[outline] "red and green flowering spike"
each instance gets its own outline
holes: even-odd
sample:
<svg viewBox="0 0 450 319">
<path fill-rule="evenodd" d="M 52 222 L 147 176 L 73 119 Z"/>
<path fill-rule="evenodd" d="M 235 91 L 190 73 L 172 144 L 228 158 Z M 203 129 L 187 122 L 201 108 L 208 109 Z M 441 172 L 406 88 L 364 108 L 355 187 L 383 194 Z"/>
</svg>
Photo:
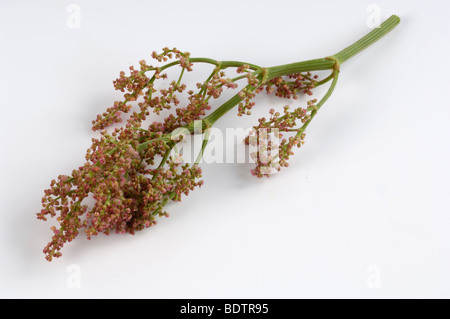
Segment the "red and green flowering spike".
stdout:
<svg viewBox="0 0 450 319">
<path fill-rule="evenodd" d="M 131 66 L 128 75 L 122 71 L 113 83 L 115 89 L 123 93 L 123 100 L 116 102 L 92 122 L 94 131 L 100 131 L 100 137 L 92 140 L 92 144 L 85 154 L 86 162 L 70 175 L 61 175 L 52 180 L 42 199 L 42 208 L 36 218 L 46 221 L 49 217 L 55 218 L 59 225 L 51 227 L 52 238 L 43 251 L 48 261 L 61 256 L 61 249 L 83 232 L 88 239 L 101 233 L 108 235 L 112 232 L 132 234 L 156 224 L 158 217 L 167 216 L 166 205 L 172 201 L 179 201 L 197 187 L 203 184 L 201 177 L 202 172 L 197 160 L 194 164 L 182 163 L 177 156 L 170 155 L 176 144 L 184 138 L 178 133 L 180 129 L 192 134 L 199 129 L 196 123 L 200 120 L 200 131 L 205 131 L 211 127 L 225 114 L 237 106 L 238 115 L 250 115 L 255 105 L 253 98 L 262 91 L 273 93 L 280 98 L 297 99 L 299 94 L 310 96 L 314 88 L 331 81 L 330 88 L 320 100 L 312 99 L 302 106 L 291 109 L 286 105 L 281 113 L 271 109 L 269 119 L 261 118 L 244 142 L 257 146 L 257 151 L 252 154 L 257 166 L 251 172 L 258 177 L 269 176 L 272 171 L 288 166 L 287 162 L 295 147 L 300 147 L 303 143 L 306 128 L 322 106 L 328 99 L 336 86 L 341 64 L 395 28 L 400 21 L 397 16 L 392 16 L 369 34 L 333 56 L 266 68 L 254 64 L 235 61 L 219 61 L 208 58 L 193 58 L 189 53 L 175 49 L 164 48 L 161 53 L 153 52 L 150 56 L 162 65 L 154 66 L 141 59 L 138 70 Z M 190 89 L 182 82 L 185 72 L 191 72 L 196 63 L 210 64 L 213 68 L 211 74 L 196 85 L 196 90 Z M 212 106 L 211 99 L 219 99 L 225 89 L 237 90 L 239 81 L 244 81 L 244 87 L 232 97 L 217 107 Z M 145 124 L 151 113 L 157 113 L 174 108 L 173 112 L 161 120 Z M 164 70 L 179 67 L 179 75 L 167 85 L 163 86 L 168 76 Z M 332 74 L 320 80 L 313 72 L 327 70 Z M 267 138 L 270 132 L 275 132 L 280 141 L 279 145 Z M 232 69 L 240 75 L 233 78 L 227 77 L 225 69 Z M 89 197 L 95 200 L 94 204 L 90 207 L 84 203 Z M 106 130 L 110 125 L 123 123 L 110 132 Z M 206 137 L 202 144 L 201 156 L 208 142 Z M 129 114 L 127 121 L 122 123 L 122 114 Z M 180 106 L 183 95 L 188 102 Z M 133 102 L 138 108 L 132 112 Z"/>
</svg>

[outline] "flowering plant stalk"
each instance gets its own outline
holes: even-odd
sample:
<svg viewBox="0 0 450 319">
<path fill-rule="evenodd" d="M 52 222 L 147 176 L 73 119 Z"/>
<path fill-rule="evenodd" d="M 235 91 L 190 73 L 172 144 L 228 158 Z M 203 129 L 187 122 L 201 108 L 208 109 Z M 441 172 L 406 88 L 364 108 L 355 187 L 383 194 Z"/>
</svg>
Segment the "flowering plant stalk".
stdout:
<svg viewBox="0 0 450 319">
<path fill-rule="evenodd" d="M 297 99 L 299 94 L 312 95 L 313 89 L 331 81 L 329 89 L 320 100 L 310 99 L 306 106 L 292 109 L 285 105 L 283 115 L 271 109 L 269 119 L 261 118 L 254 130 L 244 141 L 249 144 L 265 144 L 264 149 L 259 148 L 253 156 L 257 165 L 251 172 L 258 177 L 269 176 L 267 168 L 278 170 L 286 165 L 294 147 L 300 147 L 303 143 L 306 128 L 331 95 L 336 86 L 341 64 L 376 41 L 396 27 L 400 20 L 397 16 L 392 16 L 378 27 L 350 46 L 334 55 L 322 58 L 266 68 L 254 64 L 237 61 L 219 61 L 208 58 L 196 58 L 175 48 L 164 48 L 161 53 L 153 52 L 152 57 L 161 65 L 155 66 L 141 60 L 139 70 L 131 66 L 129 76 L 122 72 L 114 82 L 115 89 L 124 92 L 122 100 L 115 103 L 92 122 L 94 131 L 100 131 L 100 137 L 92 140 L 92 145 L 87 151 L 85 164 L 68 175 L 61 175 L 52 180 L 42 199 L 42 209 L 36 216 L 45 221 L 49 217 L 56 217 L 58 227 L 52 225 L 53 237 L 43 251 L 48 261 L 61 256 L 62 245 L 75 239 L 83 228 L 88 239 L 100 233 L 108 234 L 112 232 L 132 234 L 155 224 L 157 216 L 168 216 L 165 207 L 170 201 L 178 201 L 196 187 L 202 185 L 199 163 L 203 152 L 208 142 L 208 133 L 204 138 L 199 156 L 193 164 L 182 163 L 171 153 L 184 136 L 180 130 L 192 135 L 197 129 L 205 133 L 227 112 L 237 107 L 238 116 L 250 115 L 255 103 L 251 100 L 260 92 L 274 93 L 280 98 Z M 187 85 L 182 82 L 184 74 L 193 70 L 193 66 L 199 63 L 210 64 L 214 70 L 204 81 L 197 83 L 195 90 L 188 90 Z M 278 130 L 281 140 L 276 157 L 261 157 L 263 151 L 269 151 L 275 146 L 270 143 L 259 143 L 261 130 Z M 245 81 L 244 87 L 224 103 L 206 114 L 212 108 L 211 101 L 220 97 L 224 89 L 237 89 L 239 81 Z M 170 114 L 161 121 L 145 125 L 144 121 L 149 117 L 151 112 L 158 113 L 175 107 L 175 114 Z M 169 78 L 165 70 L 176 67 L 180 68 L 179 75 L 167 87 L 158 89 L 157 82 Z M 124 124 L 109 131 L 105 129 L 112 124 L 121 123 L 124 112 L 130 114 Z M 310 72 L 330 70 L 330 74 L 322 79 Z M 238 76 L 230 78 L 225 74 L 225 69 L 234 69 Z M 96 203 L 91 207 L 83 203 L 90 196 Z M 180 98 L 184 93 L 188 105 L 180 106 Z M 132 111 L 132 104 L 137 105 L 137 110 Z"/>
</svg>

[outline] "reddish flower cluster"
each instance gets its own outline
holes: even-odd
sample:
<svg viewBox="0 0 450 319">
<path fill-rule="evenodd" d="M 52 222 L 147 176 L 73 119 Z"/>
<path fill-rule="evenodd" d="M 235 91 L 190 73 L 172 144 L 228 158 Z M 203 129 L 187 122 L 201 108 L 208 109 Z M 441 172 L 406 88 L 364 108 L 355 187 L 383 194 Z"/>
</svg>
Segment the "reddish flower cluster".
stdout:
<svg viewBox="0 0 450 319">
<path fill-rule="evenodd" d="M 180 140 L 170 136 L 172 130 L 204 115 L 204 111 L 210 108 L 204 95 L 189 93 L 190 104 L 184 108 L 177 109 L 176 116 L 170 115 L 161 122 L 155 122 L 146 128 L 140 127 L 152 108 L 155 113 L 179 103 L 176 93 L 181 93 L 186 89 L 186 85 L 173 81 L 167 89 L 160 89 L 157 96 L 151 96 L 158 91 L 153 88 L 155 79 L 166 78 L 159 68 L 147 65 L 144 61 L 140 61 L 141 70 L 137 71 L 132 66 L 128 77 L 123 71 L 114 83 L 115 88 L 125 93 L 123 101 L 117 101 L 93 122 L 93 130 L 102 130 L 100 139 L 92 139 L 92 145 L 87 151 L 85 164 L 72 172 L 70 176 L 60 175 L 57 180 L 52 180 L 42 199 L 42 210 L 37 214 L 37 218 L 45 221 L 49 217 L 56 218 L 59 227 L 52 226 L 53 237 L 44 249 L 46 259 L 50 261 L 55 257 L 60 257 L 63 244 L 72 241 L 83 228 L 88 239 L 100 233 L 108 234 L 112 232 L 133 234 L 138 231 L 156 224 L 156 217 L 169 215 L 165 212 L 165 205 L 170 201 L 180 201 L 182 194 L 186 195 L 196 187 L 202 185 L 200 166 L 179 163 L 170 156 L 171 148 Z M 181 69 L 192 71 L 188 53 L 182 53 L 175 49 L 164 49 L 162 54 L 152 54 L 160 62 L 172 57 L 179 59 Z M 110 125 L 121 121 L 120 113 L 128 113 L 131 109 L 129 102 L 135 101 L 141 95 L 144 101 L 139 103 L 139 111 L 132 113 L 125 126 L 117 128 L 110 134 L 104 129 Z M 95 201 L 94 207 L 89 207 L 82 202 L 91 196 Z M 153 167 L 157 158 L 164 158 L 158 167 Z M 146 71 L 154 71 L 153 77 L 147 78 Z"/>
<path fill-rule="evenodd" d="M 237 89 L 237 81 L 243 79 L 247 81 L 246 86 L 238 93 L 241 100 L 238 107 L 238 115 L 249 114 L 254 104 L 251 99 L 265 88 L 268 93 L 276 89 L 276 95 L 285 98 L 296 98 L 297 92 L 309 94 L 315 83 L 310 74 L 294 74 L 287 79 L 277 78 L 265 82 L 265 69 L 244 64 L 236 68 L 239 77 L 228 79 L 219 62 L 205 82 L 196 84 L 198 91 L 188 90 L 186 85 L 181 82 L 184 72 L 193 71 L 189 53 L 183 53 L 176 49 L 165 48 L 161 54 L 153 53 L 152 57 L 161 63 L 173 58 L 178 60 L 162 66 L 151 66 L 141 59 L 139 71 L 131 66 L 129 76 L 122 72 L 114 82 L 114 87 L 124 93 L 124 99 L 116 102 L 92 122 L 94 131 L 100 130 L 101 137 L 94 140 L 86 155 L 86 163 L 72 172 L 70 176 L 60 175 L 57 180 L 53 180 L 42 199 L 42 210 L 37 215 L 39 219 L 45 220 L 49 217 L 56 217 L 60 227 L 52 227 L 54 237 L 43 250 L 48 260 L 61 256 L 61 249 L 65 243 L 72 241 L 83 228 L 88 239 L 100 233 L 108 234 L 112 232 L 132 234 L 155 224 L 157 216 L 166 216 L 165 207 L 169 201 L 178 201 L 196 187 L 202 185 L 201 170 L 196 164 L 188 165 L 171 156 L 172 148 L 184 137 L 171 134 L 178 128 L 189 128 L 194 121 L 202 119 L 211 108 L 209 101 L 220 97 L 224 89 Z M 268 176 L 263 168 L 285 166 L 293 146 L 301 144 L 304 134 L 291 138 L 282 140 L 277 158 L 262 155 L 276 146 L 266 138 L 258 136 L 260 148 L 256 154 L 257 168 L 251 172 L 257 176 Z M 299 107 L 290 113 L 287 106 L 283 116 L 272 111 L 270 120 L 260 119 L 257 129 L 276 129 L 282 132 L 292 132 L 297 120 L 308 121 L 309 112 Z M 167 87 L 156 89 L 155 80 L 168 78 L 163 69 L 178 65 L 181 69 L 178 81 L 171 81 Z M 156 121 L 145 127 L 144 122 L 150 114 L 150 110 L 157 114 L 173 107 L 178 107 L 161 121 Z M 106 129 L 109 125 L 122 122 L 121 113 L 131 113 L 124 126 L 116 127 L 111 134 Z M 188 105 L 179 108 L 180 94 L 187 94 Z M 89 208 L 83 201 L 92 197 L 96 203 Z M 138 101 L 136 110 L 131 112 L 133 101 Z"/>
<path fill-rule="evenodd" d="M 84 228 L 88 238 L 101 232 L 107 234 L 113 231 L 120 233 L 133 233 L 157 223 L 154 217 L 167 215 L 163 208 L 169 200 L 179 201 L 182 194 L 187 194 L 203 181 L 196 181 L 201 175 L 201 169 L 196 165 L 183 165 L 168 158 L 166 163 L 168 168 L 150 169 L 145 161 L 152 164 L 156 156 L 164 156 L 168 149 L 167 143 L 156 138 L 143 154 L 136 152 L 137 144 L 141 136 L 139 131 L 128 128 L 115 130 L 112 136 L 103 131 L 101 139 L 93 139 L 93 143 L 86 156 L 87 162 L 81 167 L 73 171 L 71 176 L 62 175 L 51 182 L 51 188 L 45 191 L 45 195 L 42 200 L 43 209 L 38 214 L 38 219 L 47 220 L 47 216 L 54 217 L 58 214 L 59 228 L 52 227 L 54 234 L 51 242 L 45 247 L 44 252 L 49 261 L 61 255 L 60 250 L 65 243 L 73 240 L 79 233 L 80 229 Z M 91 194 L 96 203 L 89 211 L 87 206 L 80 203 Z"/>
<path fill-rule="evenodd" d="M 303 133 L 304 127 L 297 127 L 299 121 L 304 124 L 311 119 L 311 113 L 317 100 L 315 99 L 307 102 L 308 108 L 297 108 L 289 112 L 289 105 L 284 106 L 284 114 L 281 115 L 272 108 L 269 112 L 271 116 L 269 120 L 264 117 L 258 120 L 259 124 L 253 127 L 253 129 L 244 140 L 245 143 L 256 147 L 256 151 L 251 154 L 252 159 L 256 162 L 256 167 L 251 170 L 252 175 L 259 177 L 268 177 L 283 167 L 288 167 L 288 161 L 293 152 L 294 145 L 298 147 L 304 144 L 305 133 Z M 298 93 L 302 93 L 308 95 L 312 95 L 312 90 L 316 85 L 317 76 L 312 76 L 309 72 L 305 74 L 299 73 L 288 75 L 286 79 L 278 77 L 266 82 L 265 90 L 269 94 L 275 91 L 275 95 L 281 98 L 292 99 L 298 99 Z M 284 138 L 282 133 L 295 133 L 295 135 Z M 272 139 L 281 139 L 280 144 L 276 144 Z"/>
<path fill-rule="evenodd" d="M 229 78 L 226 78 L 226 75 L 224 71 L 220 71 L 217 67 L 213 72 L 209 80 L 203 84 L 197 83 L 197 86 L 205 96 L 205 94 L 214 98 L 214 99 L 218 99 L 221 95 L 223 91 L 223 87 L 234 89 L 238 87 L 237 83 L 233 82 L 233 80 Z"/>
<path fill-rule="evenodd" d="M 147 65 L 145 60 L 140 60 L 140 71 L 136 70 L 132 65 L 130 68 L 130 75 L 126 76 L 124 71 L 120 72 L 120 76 L 113 82 L 115 89 L 125 93 L 123 101 L 118 101 L 114 102 L 114 106 L 107 109 L 102 115 L 98 115 L 96 120 L 92 122 L 93 126 L 93 130 L 98 130 L 103 129 L 112 124 L 121 122 L 121 112 L 126 113 L 130 112 L 131 106 L 127 103 L 135 101 L 141 96 L 143 96 L 144 101 L 139 103 L 140 112 L 134 112 L 128 121 L 132 125 L 136 125 L 145 120 L 150 113 L 148 109 L 153 109 L 154 113 L 159 114 L 164 109 L 170 109 L 173 105 L 177 106 L 180 103 L 176 93 L 181 93 L 186 89 L 186 85 L 173 81 L 168 88 L 159 90 L 160 95 L 153 97 L 153 94 L 158 91 L 154 88 L 154 81 L 157 79 L 167 79 L 167 74 L 163 73 L 161 68 L 151 65 Z M 173 49 L 164 48 L 161 54 L 153 52 L 152 57 L 161 62 L 173 58 L 178 59 L 179 65 L 183 70 L 192 71 L 192 65 L 189 61 L 190 54 L 187 52 L 183 53 L 175 48 Z M 154 71 L 154 75 L 150 78 L 145 74 L 150 71 Z"/>
<path fill-rule="evenodd" d="M 277 77 L 267 82 L 266 89 L 267 93 L 271 93 L 275 91 L 275 95 L 282 98 L 293 99 L 298 99 L 298 93 L 302 93 L 310 96 L 313 94 L 312 89 L 316 87 L 317 83 L 318 75 L 311 76 L 313 75 L 309 72 L 305 73 L 297 73 L 286 76 L 287 80 L 282 77 Z"/>
<path fill-rule="evenodd" d="M 176 117 L 172 113 L 164 119 L 164 132 L 169 133 L 176 129 L 194 121 L 198 120 L 205 115 L 206 110 L 210 110 L 211 106 L 209 105 L 207 99 L 203 95 L 199 93 L 195 93 L 191 90 L 188 92 L 189 96 L 188 95 L 189 104 L 185 107 L 180 107 L 176 109 Z"/>
<path fill-rule="evenodd" d="M 247 80 L 247 86 L 241 90 L 238 94 L 242 100 L 238 105 L 238 116 L 247 115 L 251 115 L 251 110 L 255 104 L 255 102 L 251 101 L 255 96 L 263 90 L 262 85 L 256 74 L 250 71 L 248 65 L 244 65 L 241 67 L 237 68 L 237 73 L 245 73 L 245 77 Z"/>
</svg>

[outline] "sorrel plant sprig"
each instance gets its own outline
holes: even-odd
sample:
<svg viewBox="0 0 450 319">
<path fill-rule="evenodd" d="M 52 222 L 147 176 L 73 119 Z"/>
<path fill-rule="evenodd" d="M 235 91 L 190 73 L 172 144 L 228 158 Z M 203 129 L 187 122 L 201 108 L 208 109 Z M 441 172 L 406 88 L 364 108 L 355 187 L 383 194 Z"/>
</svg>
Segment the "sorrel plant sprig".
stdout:
<svg viewBox="0 0 450 319">
<path fill-rule="evenodd" d="M 128 75 L 123 71 L 114 82 L 115 88 L 124 93 L 122 101 L 117 101 L 92 122 L 94 131 L 100 131 L 100 137 L 92 140 L 92 146 L 87 150 L 85 164 L 68 175 L 61 175 L 51 182 L 42 199 L 42 209 L 37 215 L 39 219 L 45 220 L 49 217 L 55 217 L 59 227 L 52 226 L 53 237 L 44 250 L 45 258 L 50 261 L 55 257 L 60 257 L 63 245 L 76 238 L 82 228 L 88 239 L 99 233 L 108 234 L 112 232 L 133 234 L 138 231 L 156 224 L 156 216 L 168 216 L 165 207 L 171 201 L 180 201 L 182 197 L 203 183 L 199 163 L 203 152 L 208 142 L 208 130 L 225 114 L 237 106 L 237 116 L 250 115 L 255 104 L 252 98 L 264 91 L 284 99 L 296 99 L 300 94 L 311 96 L 315 88 L 332 82 L 321 100 L 310 99 L 305 106 L 292 109 L 286 105 L 282 113 L 269 109 L 269 119 L 261 118 L 244 142 L 257 146 L 257 152 L 252 154 L 257 166 L 251 172 L 258 177 L 269 176 L 271 170 L 277 170 L 286 165 L 294 147 L 300 147 L 303 143 L 306 128 L 331 95 L 337 84 L 341 64 L 382 37 L 396 27 L 400 20 L 397 16 L 392 16 L 378 27 L 350 46 L 336 54 L 323 58 L 271 67 L 264 67 L 240 61 L 219 61 L 208 58 L 191 57 L 189 53 L 175 49 L 164 48 L 161 53 L 153 52 L 152 57 L 159 65 L 151 65 L 142 59 L 138 69 L 131 67 Z M 200 153 L 193 164 L 183 163 L 172 151 L 186 134 L 192 134 L 196 131 L 205 132 Z M 194 66 L 199 63 L 212 65 L 212 72 L 204 81 L 197 83 L 195 89 L 188 89 L 183 80 L 185 74 L 192 71 Z M 213 110 L 213 100 L 218 99 L 225 89 L 236 90 L 239 82 L 244 82 L 243 88 L 225 102 Z M 169 85 L 158 89 L 157 81 L 168 80 L 168 75 L 165 71 L 171 68 L 179 68 L 179 74 Z M 152 113 L 159 115 L 162 111 L 176 109 L 161 121 L 154 121 L 149 125 L 144 123 Z M 267 140 L 267 132 L 276 131 L 281 140 L 280 145 L 275 145 Z M 123 124 L 107 132 L 109 125 L 123 122 L 123 113 L 130 114 Z M 321 79 L 312 72 L 329 70 L 330 74 Z M 227 78 L 226 69 L 233 69 L 238 76 Z M 92 196 L 96 203 L 90 207 L 84 202 Z M 276 156 L 270 155 L 273 147 L 279 147 Z M 181 96 L 185 96 L 187 103 L 181 106 Z M 137 109 L 132 111 L 133 103 L 137 105 Z"/>
</svg>

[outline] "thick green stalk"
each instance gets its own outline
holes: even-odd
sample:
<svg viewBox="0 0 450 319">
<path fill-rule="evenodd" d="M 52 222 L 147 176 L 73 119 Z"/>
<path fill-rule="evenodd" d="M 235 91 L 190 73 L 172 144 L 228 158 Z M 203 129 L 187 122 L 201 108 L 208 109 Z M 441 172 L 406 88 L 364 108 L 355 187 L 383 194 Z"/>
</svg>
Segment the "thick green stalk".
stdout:
<svg viewBox="0 0 450 319">
<path fill-rule="evenodd" d="M 350 46 L 344 49 L 336 54 L 332 56 L 337 60 L 338 64 L 340 64 L 346 61 L 372 44 L 394 29 L 400 22 L 400 17 L 393 15 L 382 23 L 379 28 L 376 28 L 369 33 L 365 36 L 354 43 Z"/>
<path fill-rule="evenodd" d="M 335 61 L 325 58 L 316 59 L 288 64 L 272 67 L 268 68 L 268 80 L 278 77 L 286 75 L 298 73 L 333 69 L 334 65 L 335 65 Z"/>
</svg>

